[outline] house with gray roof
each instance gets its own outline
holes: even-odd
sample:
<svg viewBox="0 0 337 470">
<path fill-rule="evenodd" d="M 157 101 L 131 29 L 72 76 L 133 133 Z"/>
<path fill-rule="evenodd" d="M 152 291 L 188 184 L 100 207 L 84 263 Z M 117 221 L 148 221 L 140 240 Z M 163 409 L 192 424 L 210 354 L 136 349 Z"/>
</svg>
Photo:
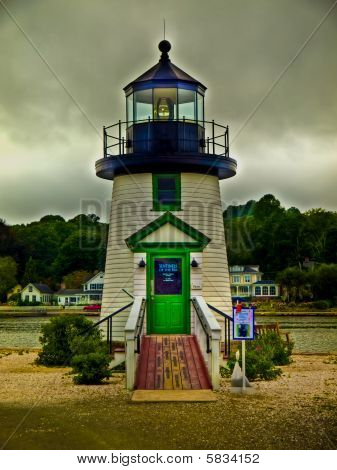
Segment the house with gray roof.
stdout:
<svg viewBox="0 0 337 470">
<path fill-rule="evenodd" d="M 53 295 L 53 292 L 48 285 L 39 283 L 30 283 L 22 289 L 21 294 L 21 298 L 23 302 L 29 302 L 33 303 L 38 302 L 42 304 L 51 304 Z"/>
<path fill-rule="evenodd" d="M 63 288 L 55 293 L 58 305 L 67 306 L 71 305 L 94 304 L 101 303 L 104 283 L 104 272 L 102 271 L 87 279 L 83 285 L 83 289 L 69 289 Z"/>
</svg>

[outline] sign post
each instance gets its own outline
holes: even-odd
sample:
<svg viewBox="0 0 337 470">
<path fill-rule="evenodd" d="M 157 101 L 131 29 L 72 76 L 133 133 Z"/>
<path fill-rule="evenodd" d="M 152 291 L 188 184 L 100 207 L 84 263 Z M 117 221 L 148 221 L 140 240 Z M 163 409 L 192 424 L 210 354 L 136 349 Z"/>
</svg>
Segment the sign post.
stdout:
<svg viewBox="0 0 337 470">
<path fill-rule="evenodd" d="M 242 376 L 243 374 L 242 383 L 242 391 L 245 392 L 246 388 L 246 348 L 245 344 L 246 340 L 254 340 L 254 329 L 255 311 L 254 307 L 247 307 L 249 308 L 242 307 L 241 303 L 238 303 L 236 307 L 233 307 L 233 340 L 238 340 L 242 342 Z"/>
<path fill-rule="evenodd" d="M 242 372 L 243 376 L 242 381 L 242 391 L 245 392 L 246 386 L 246 375 L 245 358 L 245 341 L 242 341 Z"/>
</svg>

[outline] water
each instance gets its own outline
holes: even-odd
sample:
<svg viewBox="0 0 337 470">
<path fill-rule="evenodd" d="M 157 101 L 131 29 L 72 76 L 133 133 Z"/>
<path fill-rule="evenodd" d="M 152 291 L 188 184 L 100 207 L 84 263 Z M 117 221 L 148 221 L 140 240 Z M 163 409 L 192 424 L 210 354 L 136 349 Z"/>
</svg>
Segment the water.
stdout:
<svg viewBox="0 0 337 470">
<path fill-rule="evenodd" d="M 278 322 L 282 331 L 290 332 L 291 339 L 295 342 L 295 346 L 294 350 L 298 352 L 325 353 L 337 353 L 337 317 L 326 317 L 304 316 L 299 317 L 275 316 L 257 316 L 256 323 L 271 323 Z M 49 318 L 43 317 L 37 317 L 33 318 L 0 318 L 0 348 L 21 348 L 40 347 L 39 338 L 41 325 L 49 321 Z M 98 318 L 89 318 L 97 322 Z"/>
<path fill-rule="evenodd" d="M 290 339 L 295 342 L 294 349 L 295 352 L 316 353 L 337 353 L 337 317 L 299 316 L 256 316 L 256 322 L 261 324 L 278 322 L 281 330 L 285 332 L 290 332 Z"/>
<path fill-rule="evenodd" d="M 30 348 L 41 347 L 39 340 L 42 325 L 48 322 L 51 319 L 47 317 L 32 317 L 30 318 L 27 317 L 23 318 L 0 318 L 0 348 Z M 98 321 L 99 317 L 87 317 L 91 320 Z"/>
</svg>

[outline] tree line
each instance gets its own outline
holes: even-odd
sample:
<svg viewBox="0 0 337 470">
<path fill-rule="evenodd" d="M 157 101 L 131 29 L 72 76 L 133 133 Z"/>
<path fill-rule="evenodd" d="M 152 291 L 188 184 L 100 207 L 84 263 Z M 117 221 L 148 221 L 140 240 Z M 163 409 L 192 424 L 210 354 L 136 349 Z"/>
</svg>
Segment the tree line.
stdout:
<svg viewBox="0 0 337 470">
<path fill-rule="evenodd" d="M 288 299 L 308 298 L 327 299 L 337 298 L 337 213 L 320 209 L 313 209 L 303 212 L 294 207 L 285 209 L 273 195 L 267 194 L 257 201 L 251 200 L 242 205 L 230 206 L 224 211 L 224 223 L 229 261 L 230 265 L 241 265 L 258 264 L 266 279 L 278 280 L 283 286 Z M 0 219 L 0 300 L 6 300 L 6 293 L 18 283 L 23 286 L 30 282 L 39 282 L 47 284 L 55 291 L 59 288 L 61 282 L 65 280 L 68 288 L 80 287 L 85 276 L 104 269 L 108 231 L 108 224 L 101 223 L 98 216 L 81 214 L 67 221 L 59 215 L 48 215 L 34 222 L 9 226 L 5 221 Z"/>
<path fill-rule="evenodd" d="M 93 214 L 87 215 L 81 214 L 67 221 L 59 215 L 48 215 L 35 222 L 8 226 L 4 220 L 0 220 L 0 297 L 3 302 L 6 298 L 6 293 L 17 284 L 24 286 L 29 282 L 44 283 L 48 285 L 54 290 L 58 289 L 62 281 L 68 275 L 67 288 L 77 287 L 82 281 L 85 275 L 104 269 L 107 239 L 108 225 L 100 222 L 98 217 Z"/>
</svg>

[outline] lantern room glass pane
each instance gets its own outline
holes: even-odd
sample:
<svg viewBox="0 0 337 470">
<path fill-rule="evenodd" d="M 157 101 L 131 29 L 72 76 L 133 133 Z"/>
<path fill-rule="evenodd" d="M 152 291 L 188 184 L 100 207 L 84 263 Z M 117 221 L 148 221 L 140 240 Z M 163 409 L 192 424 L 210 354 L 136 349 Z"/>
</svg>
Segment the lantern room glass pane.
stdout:
<svg viewBox="0 0 337 470">
<path fill-rule="evenodd" d="M 199 125 L 204 125 L 204 98 L 199 92 L 197 95 L 197 109 L 198 121 Z"/>
<path fill-rule="evenodd" d="M 134 117 L 133 114 L 133 94 L 129 94 L 126 99 L 127 109 L 127 120 L 128 126 L 131 125 Z"/>
<path fill-rule="evenodd" d="M 186 120 L 191 120 L 196 121 L 196 92 L 191 90 L 179 89 L 178 90 L 179 115 L 179 119 L 183 119 L 185 117 Z"/>
<path fill-rule="evenodd" d="M 176 119 L 177 115 L 177 88 L 154 88 L 154 119 L 161 120 L 171 120 Z"/>
<path fill-rule="evenodd" d="M 152 88 L 147 90 L 135 91 L 135 107 L 134 120 L 137 121 L 143 120 L 152 119 Z"/>
</svg>

